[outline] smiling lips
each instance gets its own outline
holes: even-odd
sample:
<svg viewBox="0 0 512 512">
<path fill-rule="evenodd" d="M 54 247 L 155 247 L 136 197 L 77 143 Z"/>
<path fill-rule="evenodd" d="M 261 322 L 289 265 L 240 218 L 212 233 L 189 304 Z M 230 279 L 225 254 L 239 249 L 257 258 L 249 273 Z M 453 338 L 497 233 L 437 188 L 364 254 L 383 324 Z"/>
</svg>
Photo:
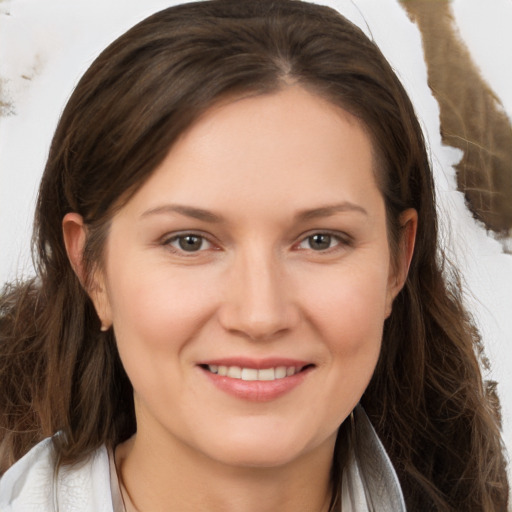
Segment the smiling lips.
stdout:
<svg viewBox="0 0 512 512">
<path fill-rule="evenodd" d="M 214 385 L 224 392 L 241 399 L 260 402 L 273 400 L 287 393 L 299 385 L 314 367 L 311 363 L 301 361 L 285 360 L 273 361 L 269 360 L 257 362 L 237 359 L 238 360 L 208 362 L 199 366 Z"/>
<path fill-rule="evenodd" d="M 301 368 L 298 369 L 294 366 L 281 366 L 261 369 L 253 368 L 243 368 L 238 366 L 208 365 L 208 370 L 212 373 L 222 376 L 226 376 L 230 378 L 239 379 L 246 381 L 272 381 L 276 379 L 280 379 L 291 376 L 299 372 Z"/>
</svg>

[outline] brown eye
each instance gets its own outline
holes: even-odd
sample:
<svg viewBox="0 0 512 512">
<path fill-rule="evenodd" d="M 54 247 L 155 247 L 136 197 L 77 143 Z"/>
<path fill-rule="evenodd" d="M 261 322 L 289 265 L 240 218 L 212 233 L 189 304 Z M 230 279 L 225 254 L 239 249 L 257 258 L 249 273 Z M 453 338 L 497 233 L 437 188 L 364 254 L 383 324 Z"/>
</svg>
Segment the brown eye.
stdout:
<svg viewBox="0 0 512 512">
<path fill-rule="evenodd" d="M 190 253 L 199 252 L 211 248 L 211 243 L 204 237 L 196 234 L 190 233 L 185 233 L 185 234 L 172 237 L 172 238 L 166 241 L 164 245 L 167 245 L 177 252 L 185 252 Z"/>
<path fill-rule="evenodd" d="M 346 235 L 340 233 L 340 235 L 334 234 L 327 232 L 316 232 L 302 239 L 296 247 L 301 250 L 306 250 L 320 252 L 331 250 L 339 249 L 350 245 Z"/>
<path fill-rule="evenodd" d="M 178 237 L 178 242 L 181 249 L 188 252 L 192 252 L 200 250 L 203 244 L 203 238 L 198 236 L 192 235 L 187 235 Z"/>
<path fill-rule="evenodd" d="M 310 248 L 317 251 L 325 250 L 331 248 L 332 239 L 332 235 L 319 233 L 311 236 L 306 239 Z"/>
</svg>

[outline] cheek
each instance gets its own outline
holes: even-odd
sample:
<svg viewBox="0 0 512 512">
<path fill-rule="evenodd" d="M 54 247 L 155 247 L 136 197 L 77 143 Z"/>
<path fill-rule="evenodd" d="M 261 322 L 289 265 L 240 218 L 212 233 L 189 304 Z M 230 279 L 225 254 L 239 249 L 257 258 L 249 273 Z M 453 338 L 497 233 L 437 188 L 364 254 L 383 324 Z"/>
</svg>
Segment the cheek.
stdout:
<svg viewBox="0 0 512 512">
<path fill-rule="evenodd" d="M 215 292 L 210 279 L 198 272 L 172 269 L 172 272 L 164 266 L 145 266 L 144 272 L 136 272 L 136 265 L 127 263 L 124 268 L 119 268 L 111 273 L 109 298 L 113 315 L 114 330 L 121 360 L 136 393 L 146 406 L 155 411 L 168 409 L 170 403 L 179 404 L 179 398 L 189 383 L 184 372 L 190 359 L 187 349 L 215 310 Z"/>
<path fill-rule="evenodd" d="M 308 288 L 308 311 L 310 323 L 319 335 L 326 349 L 325 356 L 325 378 L 321 387 L 322 391 L 315 402 L 318 407 L 316 414 L 321 414 L 322 410 L 329 409 L 329 418 L 326 423 L 332 428 L 337 428 L 341 420 L 345 418 L 359 401 L 371 378 L 379 357 L 386 310 L 387 286 L 388 274 L 383 266 L 354 266 L 344 268 L 335 273 L 317 273 L 315 282 L 310 282 Z"/>
<path fill-rule="evenodd" d="M 351 265 L 333 272 L 317 273 L 304 291 L 309 305 L 307 309 L 311 318 L 311 323 L 321 331 L 332 352 L 347 355 L 356 354 L 371 345 L 380 344 L 383 324 L 386 314 L 388 273 L 382 265 L 371 266 L 367 265 Z"/>
<path fill-rule="evenodd" d="M 378 360 L 382 341 L 382 334 L 386 311 L 388 273 L 387 267 L 380 262 L 373 265 L 362 261 L 358 264 L 346 265 L 333 272 L 331 268 L 316 273 L 315 280 L 308 283 L 304 290 L 308 297 L 308 311 L 310 323 L 319 335 L 325 348 L 325 364 L 329 371 L 325 373 L 326 379 L 322 388 L 340 408 L 339 417 L 345 417 L 359 400 L 370 380 Z"/>
<path fill-rule="evenodd" d="M 143 352 L 147 358 L 152 357 L 157 360 L 163 353 L 178 352 L 207 320 L 215 309 L 215 292 L 212 279 L 203 273 L 186 269 L 178 270 L 160 266 L 145 266 L 144 271 L 137 272 L 136 265 L 128 264 L 130 273 L 120 268 L 111 274 L 109 299 L 111 306 L 116 337 L 121 352 Z"/>
</svg>

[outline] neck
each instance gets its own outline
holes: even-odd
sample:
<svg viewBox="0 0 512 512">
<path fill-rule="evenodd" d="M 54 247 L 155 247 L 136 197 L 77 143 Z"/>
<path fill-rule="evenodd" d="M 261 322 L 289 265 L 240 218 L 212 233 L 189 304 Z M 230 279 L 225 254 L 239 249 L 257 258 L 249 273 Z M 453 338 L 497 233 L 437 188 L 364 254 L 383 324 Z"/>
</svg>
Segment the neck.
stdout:
<svg viewBox="0 0 512 512">
<path fill-rule="evenodd" d="M 154 437 L 148 439 L 140 432 L 116 449 L 116 461 L 119 476 L 132 503 L 138 511 L 171 512 L 213 511 L 232 512 L 294 512 L 298 510 L 306 512 L 328 512 L 331 496 L 330 470 L 335 440 L 330 439 L 325 444 L 289 463 L 269 468 L 236 466 L 223 464 L 178 443 L 156 444 Z"/>
</svg>

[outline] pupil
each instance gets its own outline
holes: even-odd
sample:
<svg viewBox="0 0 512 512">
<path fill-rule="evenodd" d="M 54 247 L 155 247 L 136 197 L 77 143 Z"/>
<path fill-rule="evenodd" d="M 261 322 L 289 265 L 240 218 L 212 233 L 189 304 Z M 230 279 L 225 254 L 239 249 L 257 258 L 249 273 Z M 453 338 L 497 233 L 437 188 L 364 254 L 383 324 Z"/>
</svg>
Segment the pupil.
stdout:
<svg viewBox="0 0 512 512">
<path fill-rule="evenodd" d="M 190 235 L 186 235 L 188 236 L 183 236 L 179 238 L 179 242 L 180 248 L 186 251 L 190 252 L 195 251 L 200 249 L 202 244 L 202 238 L 198 236 Z"/>
<path fill-rule="evenodd" d="M 309 242 L 312 249 L 320 250 L 324 250 L 329 248 L 331 243 L 331 236 L 324 234 L 317 234 L 309 237 Z"/>
</svg>

